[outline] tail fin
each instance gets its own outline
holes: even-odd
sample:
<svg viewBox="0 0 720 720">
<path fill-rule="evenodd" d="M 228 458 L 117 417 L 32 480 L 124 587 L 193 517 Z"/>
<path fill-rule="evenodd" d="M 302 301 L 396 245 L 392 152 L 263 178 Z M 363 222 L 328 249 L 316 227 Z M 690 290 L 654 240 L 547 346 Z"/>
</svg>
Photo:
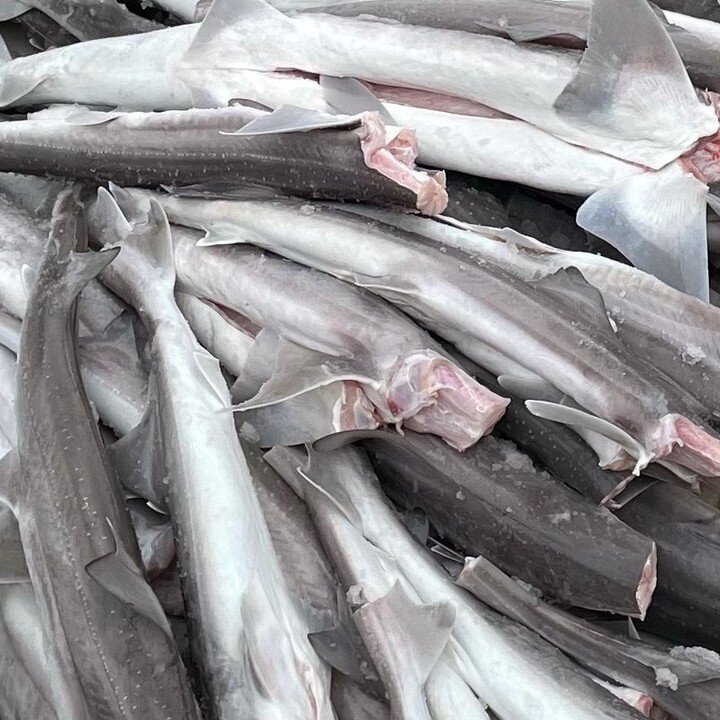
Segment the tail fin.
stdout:
<svg viewBox="0 0 720 720">
<path fill-rule="evenodd" d="M 161 290 L 169 297 L 173 296 L 175 281 L 175 264 L 170 225 L 164 212 L 156 200 L 151 199 L 146 213 L 141 213 L 145 220 L 130 223 L 113 196 L 105 188 L 100 188 L 95 202 L 89 213 L 90 222 L 95 238 L 105 244 L 119 245 L 122 249 L 121 256 L 108 273 L 108 279 L 114 290 L 129 301 L 135 301 L 149 309 Z M 123 196 L 123 202 L 137 202 L 132 196 Z"/>
<path fill-rule="evenodd" d="M 648 172 L 628 178 L 598 191 L 585 201 L 577 213 L 577 222 L 582 228 L 604 239 L 618 249 L 638 268 L 652 274 L 670 286 L 706 301 L 709 297 L 706 209 L 707 188 L 702 182 L 673 164 L 657 172 Z"/>
</svg>

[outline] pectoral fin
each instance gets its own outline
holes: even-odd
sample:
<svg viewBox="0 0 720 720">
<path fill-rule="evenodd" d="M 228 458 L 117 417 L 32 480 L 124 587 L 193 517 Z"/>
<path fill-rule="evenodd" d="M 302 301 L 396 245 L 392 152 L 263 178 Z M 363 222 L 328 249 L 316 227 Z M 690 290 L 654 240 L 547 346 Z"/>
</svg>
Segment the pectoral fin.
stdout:
<svg viewBox="0 0 720 720">
<path fill-rule="evenodd" d="M 321 75 L 319 80 L 326 103 L 336 112 L 347 115 L 357 115 L 366 111 L 377 111 L 386 124 L 397 126 L 398 124 L 392 117 L 382 102 L 362 83 L 354 78 L 343 77 L 343 78 Z"/>
<path fill-rule="evenodd" d="M 115 550 L 89 563 L 85 568 L 88 575 L 108 592 L 131 607 L 139 614 L 162 629 L 172 639 L 172 632 L 164 612 L 156 596 L 146 581 L 136 562 L 124 549 L 109 519 L 106 520 L 115 545 Z"/>
</svg>

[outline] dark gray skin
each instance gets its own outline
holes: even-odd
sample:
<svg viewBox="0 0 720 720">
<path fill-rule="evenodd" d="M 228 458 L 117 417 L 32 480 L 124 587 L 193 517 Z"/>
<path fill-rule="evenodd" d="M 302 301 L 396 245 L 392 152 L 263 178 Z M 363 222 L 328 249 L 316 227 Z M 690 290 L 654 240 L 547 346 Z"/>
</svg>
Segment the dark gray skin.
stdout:
<svg viewBox="0 0 720 720">
<path fill-rule="evenodd" d="M 62 121 L 23 121 L 0 123 L 0 170 L 39 175 L 63 176 L 101 182 L 110 181 L 123 186 L 184 188 L 196 186 L 197 191 L 223 195 L 248 185 L 263 185 L 302 197 L 350 200 L 415 207 L 415 195 L 364 164 L 359 138 L 353 130 L 332 128 L 301 132 L 248 136 L 229 136 L 220 132 L 234 132 L 265 113 L 248 108 L 233 107 L 224 109 L 133 113 L 129 117 L 140 120 L 139 126 L 131 127 L 120 117 L 89 115 L 87 120 L 109 118 L 105 123 L 77 125 Z"/>
<path fill-rule="evenodd" d="M 6 470 L 15 468 L 15 481 L 8 482 L 8 499 L 17 516 L 30 578 L 37 591 L 38 610 L 49 653 L 66 686 L 67 707 L 58 710 L 59 716 L 82 720 L 142 718 L 198 718 L 197 709 L 163 611 L 142 574 L 137 546 L 119 485 L 107 465 L 99 434 L 82 386 L 76 354 L 75 310 L 78 293 L 118 254 L 116 250 L 101 254 L 75 254 L 76 200 L 65 192 L 58 201 L 52 230 L 23 323 L 18 364 L 18 454 L 11 453 Z"/>
<path fill-rule="evenodd" d="M 25 4 L 42 12 L 79 40 L 83 41 L 106 37 L 127 35 L 160 29 L 162 25 L 134 14 L 122 3 L 117 0 L 22 0 Z"/>
<path fill-rule="evenodd" d="M 365 447 L 387 494 L 403 508 L 421 507 L 441 536 L 467 554 L 488 556 L 509 574 L 517 576 L 563 603 L 633 615 L 643 615 L 650 597 L 648 581 L 654 578 L 654 544 L 620 522 L 608 511 L 583 498 L 549 476 L 533 469 L 530 461 L 509 443 L 489 437 L 461 454 L 432 437 L 405 431 L 403 437 L 392 431 L 374 431 Z M 315 444 L 321 448 L 332 441 L 332 437 Z M 361 433 L 345 433 L 349 436 L 361 437 Z"/>
<path fill-rule="evenodd" d="M 671 653 L 672 646 L 661 643 L 650 643 L 630 638 L 580 619 L 541 600 L 521 587 L 482 557 L 467 563 L 457 582 L 494 609 L 534 631 L 596 674 L 650 695 L 657 704 L 673 716 L 685 720 L 715 720 L 720 714 L 720 661 L 700 656 L 697 662 L 680 656 L 675 658 Z M 657 684 L 655 668 L 667 668 L 679 678 L 679 686 L 676 690 Z"/>
<path fill-rule="evenodd" d="M 74 36 L 51 18 L 39 10 L 32 9 L 15 20 L 25 31 L 31 45 L 38 50 L 43 51 L 72 44 L 78 41 Z"/>
<path fill-rule="evenodd" d="M 720 511 L 685 489 L 666 483 L 656 483 L 616 512 L 617 517 L 634 529 L 656 542 L 658 555 L 658 584 L 643 627 L 677 642 L 696 644 L 720 651 L 720 632 L 717 621 L 720 611 Z M 531 414 L 520 399 L 510 396 L 512 401 L 495 427 L 495 433 L 512 441 L 555 477 L 594 501 L 599 503 L 627 474 L 601 470 L 594 453 L 580 437 L 568 427 L 545 421 Z M 463 363 L 464 368 L 490 389 L 500 389 L 491 374 L 470 363 Z"/>
</svg>

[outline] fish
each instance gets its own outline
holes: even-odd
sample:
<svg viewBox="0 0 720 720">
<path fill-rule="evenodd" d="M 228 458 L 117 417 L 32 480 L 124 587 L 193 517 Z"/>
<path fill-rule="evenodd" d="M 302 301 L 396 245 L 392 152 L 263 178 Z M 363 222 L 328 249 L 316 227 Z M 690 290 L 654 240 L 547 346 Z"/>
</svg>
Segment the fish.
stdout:
<svg viewBox="0 0 720 720">
<path fill-rule="evenodd" d="M 261 373 L 251 394 L 237 407 L 241 412 L 273 405 L 329 385 L 343 383 L 343 392 L 331 418 L 335 430 L 400 423 L 419 432 L 437 433 L 456 448 L 467 448 L 490 430 L 506 402 L 501 397 L 488 394 L 455 366 L 432 339 L 398 310 L 364 290 L 359 290 L 326 275 L 248 247 L 196 247 L 202 234 L 175 226 L 173 232 L 179 289 L 230 309 L 260 327 L 252 355 L 248 357 L 249 370 Z M 128 197 L 135 208 L 137 197 L 146 203 L 148 194 L 114 189 L 116 198 Z"/>
<path fill-rule="evenodd" d="M 197 0 L 153 0 L 153 5 L 162 9 L 187 22 L 192 22 L 201 18 L 196 18 L 197 6 L 202 3 Z"/>
<path fill-rule="evenodd" d="M 440 0 L 426 0 L 422 2 L 361 0 L 270 0 L 270 4 L 277 9 L 290 14 L 299 12 L 326 13 L 347 17 L 370 16 L 392 20 L 401 23 L 507 37 L 517 42 L 531 41 L 568 47 L 582 48 L 587 40 L 590 14 L 592 3 L 588 0 L 454 0 L 452 13 L 447 12 L 447 5 Z M 715 23 L 678 12 L 656 11 L 684 63 L 693 82 L 699 87 L 720 90 L 714 69 L 717 63 L 717 42 L 720 37 Z M 186 20 L 201 19 L 194 15 Z"/>
<path fill-rule="evenodd" d="M 502 38 L 438 29 L 321 14 L 283 15 L 262 0 L 214 0 L 183 61 L 187 69 L 214 67 L 269 71 L 284 67 L 334 77 L 351 77 L 384 85 L 414 88 L 472 100 L 531 123 L 558 138 L 626 160 L 658 169 L 688 150 L 701 138 L 717 133 L 719 125 L 713 109 L 699 100 L 680 59 L 657 16 L 643 0 L 596 0 L 592 6 L 587 53 L 582 53 L 511 42 Z M 647 60 L 638 58 L 634 49 L 644 41 L 657 49 L 652 59 L 653 73 L 647 73 Z M 612 73 L 621 66 L 628 83 L 613 82 Z M 667 104 L 661 107 L 651 102 L 660 95 Z M 657 72 L 663 76 L 663 88 L 654 80 Z M 470 66 L 476 69 L 471 75 L 460 71 Z M 438 48 L 438 52 L 426 53 L 426 47 Z M 633 26 L 632 38 L 626 31 Z"/>
<path fill-rule="evenodd" d="M 345 117 L 277 111 L 273 114 L 241 106 L 219 109 L 156 113 L 105 113 L 75 106 L 54 107 L 30 115 L 28 120 L 0 123 L 0 144 L 4 149 L 0 170 L 40 175 L 67 176 L 83 180 L 108 181 L 122 185 L 180 188 L 200 187 L 204 191 L 232 192 L 237 186 L 263 185 L 301 196 L 364 201 L 412 207 L 428 213 L 442 212 L 448 200 L 440 177 L 415 169 L 416 144 L 412 132 L 398 128 L 386 128 L 379 116 L 374 113 Z M 42 149 L 53 145 L 52 154 Z"/>
<path fill-rule="evenodd" d="M 660 571 L 657 575 L 657 585 L 643 627 L 676 642 L 698 644 L 720 652 L 720 641 L 714 620 L 719 609 L 717 589 L 720 585 L 720 576 L 715 570 L 720 549 L 720 511 L 687 489 L 640 475 L 641 491 L 631 493 L 627 502 L 620 495 L 611 506 L 617 518 L 656 543 Z M 532 414 L 521 400 L 511 394 L 512 400 L 495 431 L 497 435 L 510 440 L 559 480 L 596 503 L 602 503 L 614 490 L 617 485 L 627 479 L 627 473 L 607 471 L 599 468 L 594 452 L 571 428 L 548 423 Z M 464 367 L 491 388 L 500 389 L 488 372 L 465 362 Z"/>
<path fill-rule="evenodd" d="M 231 398 L 217 361 L 198 344 L 174 300 L 175 267 L 170 227 L 159 205 L 152 203 L 146 223 L 130 224 L 108 192 L 101 189 L 89 217 L 96 239 L 122 248 L 115 265 L 108 266 L 101 279 L 139 311 L 150 338 L 151 384 L 148 412 L 132 436 L 123 437 L 129 457 L 139 458 L 154 452 L 156 490 L 172 519 L 193 659 L 196 664 L 206 713 L 213 718 L 251 717 L 332 720 L 328 671 L 307 640 L 307 625 L 289 593 L 271 543 L 229 408 Z"/>
<path fill-rule="evenodd" d="M 513 378 L 529 380 L 534 390 L 547 394 L 547 383 L 602 421 L 598 423 L 566 406 L 552 411 L 548 405 L 533 405 L 536 411 L 609 436 L 625 448 L 607 462 L 615 469 L 631 469 L 636 473 L 654 459 L 673 461 L 703 475 L 713 476 L 720 472 L 720 442 L 707 422 L 708 412 L 696 398 L 630 351 L 613 330 L 600 295 L 577 270 L 558 268 L 554 273 L 529 281 L 494 263 L 415 232 L 402 231 L 386 223 L 355 218 L 340 208 L 313 203 L 313 213 L 299 213 L 293 200 L 251 201 L 211 201 L 186 198 L 160 198 L 172 221 L 205 229 L 204 245 L 250 242 L 299 263 L 303 263 L 376 293 L 398 306 L 481 365 L 488 365 L 488 351 L 498 361 L 491 369 L 511 384 Z M 619 434 L 603 422 L 622 430 Z M 547 339 L 553 338 L 553 350 Z"/>
<path fill-rule="evenodd" d="M 127 35 L 161 29 L 161 25 L 133 13 L 122 3 L 117 0 L 95 0 L 90 3 L 80 0 L 21 0 L 27 9 L 35 8 L 53 20 L 79 40 L 84 41 L 106 37 Z"/>
<path fill-rule="evenodd" d="M 645 618 L 657 580 L 655 543 L 618 521 L 611 512 L 574 493 L 552 477 L 535 469 L 530 459 L 509 442 L 489 437 L 461 455 L 434 439 L 406 431 L 401 438 L 386 431 L 354 432 L 350 437 L 369 437 L 364 446 L 388 496 L 404 509 L 421 508 L 438 534 L 467 555 L 483 554 L 510 575 L 521 578 L 563 604 Z M 342 434 L 326 440 L 340 442 Z M 318 440 L 315 447 L 326 441 Z"/>
<path fill-rule="evenodd" d="M 51 231 L 25 314 L 18 360 L 17 422 L 18 449 L 3 457 L 3 497 L 16 515 L 30 579 L 34 588 L 49 659 L 61 671 L 64 705 L 56 707 L 59 716 L 78 718 L 126 718 L 138 713 L 146 717 L 197 718 L 197 709 L 163 611 L 143 576 L 136 544 L 118 484 L 109 469 L 79 376 L 73 325 L 77 296 L 85 285 L 116 257 L 117 249 L 101 254 L 75 252 L 79 208 L 75 192 L 67 191 L 58 198 Z"/>
<path fill-rule="evenodd" d="M 568 612 L 555 607 L 520 586 L 483 557 L 468 558 L 456 582 L 493 608 L 536 632 L 595 673 L 649 695 L 655 703 L 675 717 L 702 720 L 714 718 L 719 711 L 716 706 L 720 681 L 720 656 L 703 648 L 689 648 L 645 642 L 622 635 L 577 618 Z"/>
<path fill-rule="evenodd" d="M 300 450 L 277 446 L 264 455 L 266 460 L 306 502 L 320 538 L 335 567 L 353 611 L 353 620 L 385 684 L 391 717 L 406 720 L 417 718 L 437 720 L 449 718 L 460 708 L 470 718 L 486 719 L 483 707 L 445 653 L 454 617 L 453 609 L 448 602 L 424 603 L 402 577 L 395 562 L 372 546 L 350 522 L 345 510 L 314 485 L 302 486 L 301 466 L 306 462 Z M 430 697 L 440 685 L 445 685 L 454 701 L 454 706 L 444 697 L 433 708 Z"/>
<path fill-rule="evenodd" d="M 347 447 L 311 455 L 310 463 L 298 468 L 297 450 L 276 447 L 264 456 L 293 487 L 299 487 L 312 513 L 321 536 L 340 576 L 355 558 L 368 557 L 363 541 L 375 554 L 375 573 L 367 570 L 353 591 L 353 596 L 366 607 L 376 601 L 381 581 L 375 579 L 385 566 L 385 584 L 395 575 L 398 588 L 404 581 L 425 605 L 447 604 L 454 608 L 455 618 L 442 660 L 452 669 L 457 668 L 463 680 L 458 689 L 465 687 L 494 713 L 508 720 L 524 720 L 531 714 L 536 719 L 631 718 L 640 717 L 596 685 L 571 661 L 535 634 L 500 616 L 459 587 L 402 525 L 383 495 L 367 458 L 357 448 Z M 414 676 L 406 674 L 405 693 L 418 692 Z M 476 711 L 473 717 L 484 717 Z"/>
</svg>

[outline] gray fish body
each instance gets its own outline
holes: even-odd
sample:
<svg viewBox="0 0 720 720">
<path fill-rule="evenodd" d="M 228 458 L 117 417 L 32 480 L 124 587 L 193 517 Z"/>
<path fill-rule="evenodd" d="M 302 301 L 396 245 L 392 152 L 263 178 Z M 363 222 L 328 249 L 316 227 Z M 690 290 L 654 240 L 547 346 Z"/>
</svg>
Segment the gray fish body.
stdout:
<svg viewBox="0 0 720 720">
<path fill-rule="evenodd" d="M 366 165 L 361 149 L 361 140 L 353 129 L 331 128 L 305 132 L 244 136 L 228 135 L 265 114 L 261 111 L 240 107 L 206 110 L 170 111 L 158 114 L 146 113 L 115 114 L 89 113 L 69 107 L 65 119 L 53 110 L 36 114 L 26 121 L 0 123 L 1 170 L 38 175 L 66 176 L 81 179 L 112 182 L 120 185 L 154 187 L 165 186 L 176 187 L 201 186 L 209 190 L 228 191 L 248 185 L 267 185 L 293 195 L 415 206 L 414 194 Z"/>
<path fill-rule="evenodd" d="M 658 482 L 614 512 L 618 518 L 636 531 L 656 542 L 660 570 L 657 576 L 657 586 L 644 624 L 657 633 L 681 643 L 695 643 L 720 651 L 720 637 L 715 620 L 720 609 L 720 511 L 686 489 Z M 496 427 L 496 434 L 511 440 L 541 466 L 575 490 L 597 503 L 602 501 L 627 474 L 600 469 L 594 453 L 572 429 L 548 423 L 529 412 L 521 400 L 514 398 Z M 465 367 L 491 388 L 499 389 L 489 372 L 469 367 Z"/>
<path fill-rule="evenodd" d="M 663 417 L 675 411 L 697 421 L 708 412 L 690 394 L 640 360 L 618 340 L 595 296 L 595 290 L 583 281 L 562 274 L 527 283 L 504 268 L 422 236 L 321 205 L 313 206 L 313 212 L 299 213 L 293 202 L 193 202 L 183 199 L 162 200 L 172 220 L 211 229 L 216 222 L 224 224 L 226 242 L 249 240 L 271 251 L 365 287 L 393 303 L 472 357 L 474 339 L 488 345 L 573 398 L 580 406 L 620 426 L 649 446 L 657 446 Z"/>
<path fill-rule="evenodd" d="M 58 712 L 72 718 L 196 717 L 196 709 L 165 618 L 140 569 L 136 544 L 117 482 L 107 468 L 97 430 L 83 391 L 75 354 L 73 324 L 77 293 L 112 257 L 71 254 L 73 240 L 66 227 L 52 236 L 37 278 L 24 325 L 19 358 L 18 431 L 21 483 L 14 490 L 14 503 L 33 587 L 38 588 L 38 608 L 48 643 L 59 666 L 70 671 L 67 678 L 73 705 Z"/>
<path fill-rule="evenodd" d="M 138 309 L 150 336 L 152 374 L 149 413 L 151 431 L 138 435 L 139 444 L 150 441 L 153 455 L 162 447 L 155 479 L 172 518 L 192 652 L 207 712 L 211 718 L 286 720 L 331 720 L 328 671 L 307 641 L 307 625 L 286 588 L 250 478 L 230 409 L 229 392 L 217 361 L 199 346 L 173 299 L 175 277 L 170 230 L 159 207 L 153 207 L 147 224 L 132 231 L 116 204 L 107 208 L 113 215 L 103 215 L 100 199 L 94 209 L 100 219 L 94 225 L 97 238 L 121 241 L 125 260 L 105 273 L 102 279 Z M 107 193 L 99 196 L 112 203 Z"/>
<path fill-rule="evenodd" d="M 506 573 L 520 578 L 565 604 L 644 617 L 655 586 L 655 548 L 652 542 L 617 520 L 611 512 L 581 497 L 550 477 L 534 469 L 529 459 L 510 443 L 489 437 L 461 455 L 430 438 L 407 432 L 402 440 L 379 434 L 370 442 L 369 455 L 391 498 L 405 508 L 422 507 L 442 538 L 450 541 L 466 555 L 482 555 L 503 568 Z"/>
<path fill-rule="evenodd" d="M 23 0 L 29 7 L 33 7 L 41 11 L 74 35 L 79 40 L 84 41 L 105 37 L 126 35 L 160 29 L 162 26 L 132 13 L 127 7 L 117 0 L 54 0 Z"/>
<path fill-rule="evenodd" d="M 713 720 L 720 711 L 718 692 L 720 688 L 720 657 L 701 648 L 674 647 L 660 642 L 652 644 L 630 638 L 580 619 L 537 598 L 514 582 L 483 558 L 469 559 L 457 582 L 495 609 L 536 632 L 592 671 L 650 695 L 658 705 L 675 717 L 690 720 Z M 679 687 L 669 687 L 662 682 L 662 669 L 671 673 Z"/>
</svg>

